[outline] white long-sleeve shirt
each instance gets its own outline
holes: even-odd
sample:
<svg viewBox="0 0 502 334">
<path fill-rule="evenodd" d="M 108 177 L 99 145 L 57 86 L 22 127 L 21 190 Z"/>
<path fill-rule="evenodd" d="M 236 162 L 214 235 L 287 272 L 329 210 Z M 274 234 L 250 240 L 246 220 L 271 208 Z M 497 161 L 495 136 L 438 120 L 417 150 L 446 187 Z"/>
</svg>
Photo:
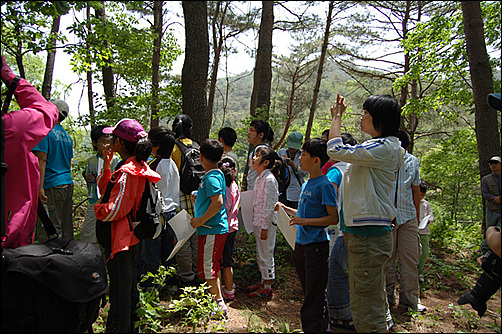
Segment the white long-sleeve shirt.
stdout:
<svg viewBox="0 0 502 334">
<path fill-rule="evenodd" d="M 253 214 L 253 225 L 257 226 L 261 226 L 262 229 L 268 229 L 271 223 L 276 223 L 277 219 L 277 214 L 274 210 L 275 203 L 278 201 L 278 183 L 275 177 L 272 173 L 270 169 L 265 169 L 257 178 L 254 187 Z"/>
</svg>

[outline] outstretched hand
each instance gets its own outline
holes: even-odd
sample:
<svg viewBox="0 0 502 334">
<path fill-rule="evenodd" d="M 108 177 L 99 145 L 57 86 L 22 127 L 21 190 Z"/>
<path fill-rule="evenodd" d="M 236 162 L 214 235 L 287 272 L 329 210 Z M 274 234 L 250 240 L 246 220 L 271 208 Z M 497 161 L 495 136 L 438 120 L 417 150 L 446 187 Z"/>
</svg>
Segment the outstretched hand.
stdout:
<svg viewBox="0 0 502 334">
<path fill-rule="evenodd" d="M 332 117 L 341 118 L 343 114 L 346 110 L 347 109 L 347 105 L 344 97 L 339 94 L 337 94 L 336 102 L 335 103 L 331 108 L 331 113 Z"/>
</svg>

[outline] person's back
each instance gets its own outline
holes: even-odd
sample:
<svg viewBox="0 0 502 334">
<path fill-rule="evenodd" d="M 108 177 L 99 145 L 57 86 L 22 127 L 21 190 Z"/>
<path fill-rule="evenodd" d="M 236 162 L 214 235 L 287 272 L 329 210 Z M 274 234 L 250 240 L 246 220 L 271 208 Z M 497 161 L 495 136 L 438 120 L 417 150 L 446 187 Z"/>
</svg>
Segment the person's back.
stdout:
<svg viewBox="0 0 502 334">
<path fill-rule="evenodd" d="M 71 172 L 71 162 L 73 158 L 73 143 L 72 139 L 62 126 L 61 124 L 68 115 L 69 111 L 68 105 L 65 101 L 57 99 L 50 100 L 58 107 L 59 113 L 59 117 L 58 122 L 47 136 L 40 141 L 33 151 L 39 159 L 40 171 L 41 178 L 39 190 L 39 197 L 42 202 L 47 205 L 48 212 L 56 230 L 61 237 L 65 239 L 73 239 L 74 235 L 73 228 L 73 212 L 72 214 L 73 202 L 72 200 L 74 187 Z M 41 225 L 37 224 L 37 238 L 42 242 L 47 240 L 47 236 Z"/>
<path fill-rule="evenodd" d="M 7 239 L 1 243 L 3 248 L 13 248 L 33 243 L 33 232 L 37 218 L 37 200 L 40 181 L 38 160 L 31 152 L 41 139 L 47 135 L 57 122 L 58 118 L 58 109 L 53 103 L 49 102 L 29 83 L 21 77 L 14 92 L 21 109 L 7 113 L 1 115 L 4 126 L 4 137 L 5 141 L 4 154 L 5 163 L 9 167 L 5 175 L 5 211 L 1 213 L 5 217 Z M 5 61 L 5 56 L 1 56 L 2 61 L 1 76 L 3 80 L 11 85 L 16 76 Z"/>
<path fill-rule="evenodd" d="M 299 166 L 299 161 L 301 154 L 301 148 L 303 136 L 300 132 L 293 132 L 288 137 L 286 147 L 282 148 L 277 151 L 278 156 L 283 158 L 288 166 L 288 170 L 290 174 L 290 182 L 285 193 L 280 194 L 279 200 L 290 207 L 297 208 L 301 190 L 301 188 L 305 178 L 308 174 L 307 172 L 301 170 Z"/>
</svg>

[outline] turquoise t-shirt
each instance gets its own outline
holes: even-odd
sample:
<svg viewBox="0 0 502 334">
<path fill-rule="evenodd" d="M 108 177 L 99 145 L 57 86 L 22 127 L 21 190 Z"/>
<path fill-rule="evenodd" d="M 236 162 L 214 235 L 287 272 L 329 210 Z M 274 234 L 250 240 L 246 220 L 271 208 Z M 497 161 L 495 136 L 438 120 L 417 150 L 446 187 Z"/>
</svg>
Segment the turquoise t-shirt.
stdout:
<svg viewBox="0 0 502 334">
<path fill-rule="evenodd" d="M 327 174 L 326 175 L 331 182 L 336 184 L 339 188 L 342 180 L 342 178 L 343 176 L 341 171 L 336 167 L 335 166 L 331 166 L 328 170 Z"/>
<path fill-rule="evenodd" d="M 219 195 L 223 195 L 223 204 L 218 213 L 209 219 L 209 220 L 203 224 L 211 228 L 209 228 L 202 226 L 197 228 L 197 235 L 206 235 L 223 234 L 228 233 L 228 227 L 227 216 L 224 203 L 226 199 L 226 185 L 224 175 L 222 171 L 218 169 L 212 169 L 205 174 L 198 189 L 197 196 L 195 203 L 195 217 L 197 218 L 202 216 L 210 206 L 211 202 L 211 196 Z"/>
<path fill-rule="evenodd" d="M 329 180 L 326 175 L 322 175 L 312 179 L 310 179 L 303 184 L 298 206 L 297 216 L 303 218 L 318 218 L 328 216 L 326 205 L 336 207 L 336 190 L 334 186 Z M 297 226 L 298 230 L 297 231 L 296 241 L 298 244 L 305 245 L 316 242 L 329 241 L 329 237 L 325 229 L 328 226 Z"/>
<path fill-rule="evenodd" d="M 47 154 L 46 168 L 45 171 L 43 188 L 47 189 L 62 185 L 73 184 L 71 173 L 71 161 L 73 157 L 73 142 L 70 136 L 58 122 L 53 128 L 46 137 L 45 137 L 34 147 L 32 151 L 39 151 Z"/>
</svg>

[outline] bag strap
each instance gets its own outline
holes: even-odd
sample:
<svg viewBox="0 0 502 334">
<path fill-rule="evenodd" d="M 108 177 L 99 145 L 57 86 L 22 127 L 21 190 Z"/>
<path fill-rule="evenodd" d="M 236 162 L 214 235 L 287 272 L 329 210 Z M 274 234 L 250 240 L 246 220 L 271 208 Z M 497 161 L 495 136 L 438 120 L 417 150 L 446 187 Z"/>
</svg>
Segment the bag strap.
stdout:
<svg viewBox="0 0 502 334">
<path fill-rule="evenodd" d="M 48 236 L 49 241 L 50 240 L 58 238 L 59 236 L 55 228 L 44 207 L 42 202 L 41 201 L 39 197 L 38 200 L 38 206 L 37 213 Z"/>
<path fill-rule="evenodd" d="M 295 168 L 291 168 L 300 186 L 302 185 L 302 182 L 301 182 L 299 177 L 295 170 L 293 169 Z M 290 158 L 293 162 L 294 164 L 294 158 L 291 157 L 288 149 L 286 149 L 286 151 L 288 158 Z"/>
</svg>

